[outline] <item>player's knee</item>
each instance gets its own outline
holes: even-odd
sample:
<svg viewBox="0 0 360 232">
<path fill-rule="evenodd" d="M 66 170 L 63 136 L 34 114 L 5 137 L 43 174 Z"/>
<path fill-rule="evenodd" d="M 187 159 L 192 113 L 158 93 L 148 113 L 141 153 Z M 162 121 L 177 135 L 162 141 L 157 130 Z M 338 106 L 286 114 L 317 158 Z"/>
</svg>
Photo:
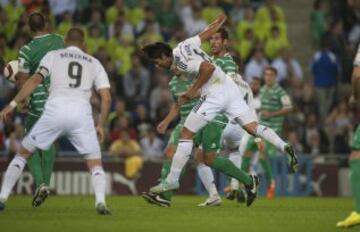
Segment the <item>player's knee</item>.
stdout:
<svg viewBox="0 0 360 232">
<path fill-rule="evenodd" d="M 170 160 L 170 162 L 173 158 L 174 154 L 176 150 L 176 146 L 171 145 L 169 146 L 168 146 L 164 152 L 165 158 L 166 160 Z"/>
<path fill-rule="evenodd" d="M 102 163 L 101 159 L 87 159 L 86 162 L 88 169 L 91 170 L 96 167 L 102 167 Z"/>
<path fill-rule="evenodd" d="M 349 160 L 355 160 L 360 159 L 360 150 L 353 150 L 350 155 Z"/>
<path fill-rule="evenodd" d="M 22 146 L 19 151 L 19 155 L 26 159 L 28 159 L 31 155 L 32 152 Z"/>
<path fill-rule="evenodd" d="M 195 158 L 196 162 L 199 163 L 204 163 L 204 155 L 202 151 L 200 149 L 197 153 L 196 151 Z"/>
<path fill-rule="evenodd" d="M 211 166 L 213 163 L 216 157 L 216 153 L 214 152 L 207 152 L 205 156 L 204 157 L 204 162 L 207 166 Z"/>
<path fill-rule="evenodd" d="M 247 131 L 250 134 L 254 136 L 258 135 L 257 134 L 257 128 L 259 124 L 256 122 L 251 122 L 251 123 L 244 125 L 243 124 L 243 129 Z"/>
<path fill-rule="evenodd" d="M 192 139 L 193 135 L 193 132 L 192 132 L 188 129 L 185 127 L 183 127 L 180 133 L 180 138 L 183 139 Z"/>
</svg>

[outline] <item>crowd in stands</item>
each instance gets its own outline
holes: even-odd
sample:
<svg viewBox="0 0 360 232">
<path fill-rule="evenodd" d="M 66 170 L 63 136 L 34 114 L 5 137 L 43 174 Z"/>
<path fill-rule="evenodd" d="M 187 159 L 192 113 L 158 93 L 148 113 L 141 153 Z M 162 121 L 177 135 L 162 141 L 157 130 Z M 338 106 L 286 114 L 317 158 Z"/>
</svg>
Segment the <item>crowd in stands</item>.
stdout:
<svg viewBox="0 0 360 232">
<path fill-rule="evenodd" d="M 255 78 L 262 78 L 262 70 L 270 64 L 278 69 L 278 81 L 288 92 L 292 98 L 296 111 L 287 118 L 284 136 L 291 141 L 299 152 L 307 154 L 333 153 L 342 154 L 349 152 L 349 144 L 356 119 L 355 114 L 347 105 L 352 62 L 360 35 L 360 2 L 355 0 L 338 1 L 314 0 L 310 28 L 313 44 L 291 44 L 288 38 L 288 26 L 284 12 L 275 0 L 205 0 L 201 1 L 185 0 L 50 0 L 0 0 L 0 68 L 9 61 L 17 58 L 18 50 L 31 39 L 26 24 L 28 14 L 34 11 L 41 11 L 47 18 L 50 31 L 64 35 L 71 26 L 79 26 L 86 31 L 86 47 L 88 52 L 98 58 L 105 68 L 111 81 L 113 98 L 112 111 L 109 116 L 107 139 L 103 149 L 116 157 L 132 157 L 132 162 L 140 168 L 141 162 L 137 157 L 143 156 L 147 159 L 160 159 L 170 131 L 165 136 L 157 134 L 155 127 L 166 115 L 172 102 L 172 97 L 168 88 L 170 73 L 157 69 L 141 57 L 138 49 L 149 42 L 164 41 L 174 46 L 179 42 L 201 31 L 221 12 L 225 12 L 230 18 L 225 25 L 231 36 L 229 43 L 229 52 L 240 59 L 239 65 L 244 79 L 249 82 Z M 15 151 L 23 134 L 22 123 L 23 115 L 17 114 L 11 122 L 0 123 L 0 148 L 7 154 Z M 297 58 L 293 56 L 293 49 L 301 49 L 302 46 L 313 46 L 315 56 L 309 57 L 310 67 L 301 67 Z M 15 87 L 0 77 L 0 109 L 16 94 Z M 94 95 L 91 100 L 95 110 L 99 108 L 99 99 Z M 69 150 L 66 142 L 60 142 L 60 150 Z M 303 68 L 310 68 L 311 76 L 305 76 Z M 209 45 L 204 43 L 204 50 L 209 51 Z"/>
</svg>

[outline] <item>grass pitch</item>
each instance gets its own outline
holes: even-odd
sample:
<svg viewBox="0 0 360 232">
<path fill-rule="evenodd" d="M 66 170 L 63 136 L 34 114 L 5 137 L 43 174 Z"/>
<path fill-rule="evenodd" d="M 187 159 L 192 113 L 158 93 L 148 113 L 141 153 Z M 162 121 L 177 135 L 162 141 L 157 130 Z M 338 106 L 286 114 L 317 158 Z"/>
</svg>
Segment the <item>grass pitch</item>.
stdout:
<svg viewBox="0 0 360 232">
<path fill-rule="evenodd" d="M 349 198 L 278 198 L 271 201 L 261 198 L 257 199 L 250 208 L 225 199 L 222 206 L 209 208 L 200 208 L 196 205 L 203 201 L 205 197 L 174 196 L 172 208 L 162 208 L 147 204 L 141 197 L 108 197 L 108 204 L 112 211 L 112 216 L 100 216 L 95 213 L 93 197 L 67 197 L 51 196 L 44 205 L 36 209 L 31 208 L 31 197 L 14 196 L 9 199 L 6 210 L 0 213 L 0 232 L 34 231 L 39 232 L 43 231 L 58 232 L 72 231 L 76 232 L 107 231 L 137 231 L 155 232 L 164 231 L 172 232 L 179 231 L 183 232 L 202 231 L 217 231 L 221 232 L 232 231 L 255 232 L 277 232 L 281 231 L 292 232 L 313 232 L 348 231 L 360 231 L 360 226 L 345 230 L 338 229 L 334 226 L 337 221 L 346 217 L 353 210 L 353 199 Z"/>
</svg>

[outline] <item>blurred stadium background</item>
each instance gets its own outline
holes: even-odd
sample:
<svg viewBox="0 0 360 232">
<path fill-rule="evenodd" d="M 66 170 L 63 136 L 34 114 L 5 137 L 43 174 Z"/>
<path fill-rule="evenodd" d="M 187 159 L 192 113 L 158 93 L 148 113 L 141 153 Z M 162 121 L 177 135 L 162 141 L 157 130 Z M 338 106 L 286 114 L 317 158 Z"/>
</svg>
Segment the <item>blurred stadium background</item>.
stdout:
<svg viewBox="0 0 360 232">
<path fill-rule="evenodd" d="M 26 23 L 30 12 L 39 11 L 46 15 L 49 25 L 49 30 L 64 35 L 73 24 L 82 27 L 87 33 L 87 51 L 97 57 L 105 67 L 112 83 L 113 100 L 111 113 L 108 118 L 107 139 L 103 147 L 105 167 L 109 185 L 106 191 L 110 194 L 136 194 L 147 189 L 156 182 L 160 172 L 163 149 L 169 137 L 156 134 L 155 126 L 167 113 L 172 101 L 167 85 L 171 74 L 156 69 L 139 55 L 139 48 L 146 43 L 157 41 L 166 41 L 173 45 L 200 31 L 223 10 L 229 17 L 226 27 L 231 36 L 229 47 L 231 54 L 240 58 L 239 64 L 244 78 L 248 81 L 256 77 L 261 77 L 263 68 L 270 64 L 278 68 L 279 74 L 278 80 L 291 96 L 296 109 L 286 120 L 283 136 L 289 139 L 301 156 L 301 171 L 294 175 L 288 175 L 285 160 L 280 156 L 272 157 L 272 164 L 277 183 L 277 196 L 351 196 L 347 159 L 353 132 L 359 120 L 359 111 L 348 108 L 352 63 L 360 36 L 360 0 L 288 0 L 284 1 L 266 0 L 105 0 L 0 0 L 0 71 L 9 60 L 17 59 L 19 49 L 31 39 Z M 58 154 L 51 186 L 57 195 L 87 195 L 91 193 L 90 179 L 84 165 L 67 141 L 61 139 L 57 142 Z M 24 133 L 23 122 L 24 114 L 18 113 L 12 119 L 0 124 L 0 173 L 4 172 L 7 163 L 16 152 Z M 205 194 L 193 166 L 188 165 L 189 171 L 184 179 L 180 192 L 188 194 Z M 16 92 L 15 86 L 0 77 L 0 109 L 6 105 Z M 29 172 L 25 172 L 14 191 L 18 194 L 31 194 L 33 181 Z M 133 161 L 137 162 L 138 172 L 126 173 L 126 166 Z M 226 177 L 216 174 L 220 191 L 226 184 Z M 100 104 L 95 95 L 91 101 L 96 112 Z M 332 63 L 324 63 L 318 56 L 330 56 Z M 319 72 L 325 69 L 329 72 Z"/>
</svg>

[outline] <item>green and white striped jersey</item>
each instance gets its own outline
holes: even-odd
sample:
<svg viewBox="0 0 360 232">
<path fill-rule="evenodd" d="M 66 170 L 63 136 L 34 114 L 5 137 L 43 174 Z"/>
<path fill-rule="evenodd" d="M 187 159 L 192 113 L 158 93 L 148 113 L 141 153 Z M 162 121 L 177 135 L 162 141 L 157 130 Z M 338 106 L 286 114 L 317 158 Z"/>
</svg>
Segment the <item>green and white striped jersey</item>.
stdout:
<svg viewBox="0 0 360 232">
<path fill-rule="evenodd" d="M 283 88 L 276 84 L 274 86 L 270 87 L 266 86 L 266 85 L 261 88 L 260 91 L 261 107 L 261 111 L 266 111 L 271 112 L 278 111 L 282 109 L 291 107 L 292 106 L 290 98 Z M 265 119 L 265 118 L 260 115 L 260 123 L 267 127 L 271 128 L 278 133 L 281 133 L 283 125 L 284 120 L 285 116 L 278 116 Z"/>
<path fill-rule="evenodd" d="M 64 47 L 64 44 L 62 36 L 55 34 L 45 34 L 45 35 L 34 37 L 32 41 L 25 45 L 20 49 L 18 58 L 19 60 L 19 71 L 31 75 L 35 73 L 42 58 L 50 51 L 62 48 Z M 41 84 L 36 88 L 30 97 L 29 102 L 29 114 L 40 117 L 43 111 L 48 95 L 48 90 L 50 83 L 50 78 L 45 78 Z"/>
</svg>

